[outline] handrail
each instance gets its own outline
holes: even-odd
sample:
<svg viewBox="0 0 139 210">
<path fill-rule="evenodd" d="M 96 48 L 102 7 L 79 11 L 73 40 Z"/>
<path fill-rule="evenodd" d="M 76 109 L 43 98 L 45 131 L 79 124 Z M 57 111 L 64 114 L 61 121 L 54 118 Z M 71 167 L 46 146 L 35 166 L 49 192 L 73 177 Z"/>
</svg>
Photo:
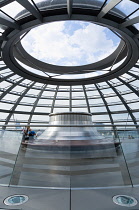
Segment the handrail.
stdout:
<svg viewBox="0 0 139 210">
<path fill-rule="evenodd" d="M 20 125 L 22 124 L 18 125 L 14 124 L 13 126 L 13 124 L 9 125 L 11 124 L 5 125 L 6 124 L 1 124 L 0 127 L 18 127 L 22 126 L 20 127 L 26 126 L 41 127 L 114 127 L 114 128 L 119 126 L 121 127 L 125 127 L 125 125 L 125 124 L 108 125 L 103 125 L 105 124 L 101 125 L 100 125 L 84 124 L 62 124 L 64 125 L 60 124 L 59 125 L 45 124 L 46 125 L 39 124 L 35 125 L 29 124 Z M 136 125 L 130 124 L 128 125 L 126 125 L 126 127 L 136 127 Z M 139 130 L 139 127 L 138 129 L 136 128 L 135 130 Z"/>
</svg>

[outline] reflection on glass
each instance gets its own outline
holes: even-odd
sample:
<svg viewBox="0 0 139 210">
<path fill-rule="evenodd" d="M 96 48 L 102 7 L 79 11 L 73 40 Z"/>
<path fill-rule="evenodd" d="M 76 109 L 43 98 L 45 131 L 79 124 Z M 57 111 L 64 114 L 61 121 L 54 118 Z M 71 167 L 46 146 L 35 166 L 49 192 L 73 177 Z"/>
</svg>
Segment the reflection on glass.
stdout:
<svg viewBox="0 0 139 210">
<path fill-rule="evenodd" d="M 127 3 L 127 0 L 123 0 L 115 7 L 123 11 L 127 16 L 133 12 L 137 9 L 138 9 L 138 4 L 133 2 L 134 1 L 128 1 L 128 7 L 126 7 Z M 137 17 L 137 14 L 136 15 Z"/>
<path fill-rule="evenodd" d="M 96 128 L 92 125 L 91 114 L 85 113 L 75 113 L 63 113 L 51 114 L 50 117 L 49 127 L 47 129 L 38 131 L 36 135 L 27 139 L 23 139 L 11 179 L 10 185 L 22 185 L 26 186 L 49 187 L 64 188 L 101 187 L 118 186 L 131 185 L 131 182 L 127 167 L 119 139 L 120 135 L 112 126 L 107 127 L 103 124 L 99 124 Z"/>
<path fill-rule="evenodd" d="M 10 181 L 14 166 L 17 155 L 20 145 L 22 137 L 22 135 L 20 131 L 11 131 L 1 130 L 0 133 L 0 184 L 4 184 L 8 185 Z"/>
<path fill-rule="evenodd" d="M 121 125 L 121 127 L 117 127 L 100 123 L 92 124 L 92 114 L 80 112 L 68 112 L 64 113 L 51 114 L 48 128 L 29 128 L 26 135 L 20 131 L 22 126 L 16 123 L 16 131 L 0 130 L 0 184 L 28 186 L 65 188 L 81 188 L 108 187 L 130 185 L 137 185 L 139 182 L 139 169 L 138 165 L 139 153 L 139 146 L 138 142 L 139 136 L 137 126 L 130 126 L 125 127 Z M 34 134 L 30 135 L 33 130 Z"/>
<path fill-rule="evenodd" d="M 139 183 L 139 164 L 138 160 L 139 156 L 139 132 L 138 128 L 134 127 L 126 127 L 125 130 L 119 132 L 120 137 L 121 137 L 123 153 L 124 153 L 128 168 L 131 178 L 133 186 Z"/>
<path fill-rule="evenodd" d="M 2 12 L 3 11 L 13 18 L 15 18 L 17 14 L 23 10 L 24 10 L 24 7 L 22 5 L 15 1 L 13 1 L 13 2 L 8 4 L 8 5 L 1 7 Z"/>
</svg>

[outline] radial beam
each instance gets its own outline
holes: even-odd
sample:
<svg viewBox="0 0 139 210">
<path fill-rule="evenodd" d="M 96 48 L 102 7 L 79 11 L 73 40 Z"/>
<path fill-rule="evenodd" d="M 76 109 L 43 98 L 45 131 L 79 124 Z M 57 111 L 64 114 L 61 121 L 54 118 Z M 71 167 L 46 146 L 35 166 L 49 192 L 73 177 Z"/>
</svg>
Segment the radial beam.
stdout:
<svg viewBox="0 0 139 210">
<path fill-rule="evenodd" d="M 14 76 L 15 74 L 16 73 L 12 73 L 7 76 L 0 78 L 0 82 L 7 80 L 8 78 Z"/>
<path fill-rule="evenodd" d="M 112 125 L 114 125 L 114 121 L 112 117 L 111 112 L 109 108 L 106 100 L 103 94 L 97 85 L 95 83 L 96 88 L 98 91 L 100 95 L 107 110 L 107 112 L 108 114 Z M 116 126 L 113 126 L 113 130 L 115 138 L 117 138 L 117 135 Z"/>
<path fill-rule="evenodd" d="M 15 0 L 30 12 L 30 13 L 42 22 L 42 17 L 40 13 L 39 14 L 39 10 L 38 12 L 31 3 L 27 0 Z"/>
<path fill-rule="evenodd" d="M 139 4 L 139 0 L 129 0 L 135 3 Z"/>
<path fill-rule="evenodd" d="M 58 85 L 56 88 L 56 89 L 53 101 L 51 109 L 51 113 L 53 113 L 55 102 L 57 95 L 59 87 Z"/>
<path fill-rule="evenodd" d="M 38 102 L 40 99 L 47 85 L 44 85 L 44 86 L 40 92 L 35 102 L 34 103 L 33 107 L 31 111 L 30 118 L 29 116 L 28 124 L 30 124 L 34 111 L 38 103 Z"/>
<path fill-rule="evenodd" d="M 72 86 L 70 86 L 70 90 L 69 101 L 69 111 L 72 112 Z"/>
<path fill-rule="evenodd" d="M 126 21 L 119 26 L 123 27 L 126 27 L 134 24 L 139 23 L 139 16 L 138 16 L 136 17 L 135 17 Z"/>
<path fill-rule="evenodd" d="M 73 0 L 67 0 L 67 11 L 70 18 L 72 14 L 72 8 Z"/>
<path fill-rule="evenodd" d="M 101 11 L 98 15 L 98 17 L 97 15 L 98 19 L 102 18 L 103 17 L 113 8 L 123 0 L 111 0 L 110 2 L 103 7 Z"/>
<path fill-rule="evenodd" d="M 136 118 L 134 116 L 131 109 L 130 108 L 127 104 L 122 96 L 115 87 L 113 87 L 111 83 L 107 81 L 106 82 L 116 94 L 119 98 L 125 107 L 126 109 L 133 121 L 134 125 L 136 125 L 137 130 L 139 127 L 137 124 Z"/>
<path fill-rule="evenodd" d="M 11 114 L 10 112 L 6 119 L 5 124 L 6 125 L 2 128 L 5 129 L 6 127 L 6 126 L 8 123 L 16 108 L 19 104 L 20 102 L 26 94 L 32 87 L 35 83 L 34 81 L 30 86 L 27 87 L 23 93 L 17 100 L 11 110 Z"/>
<path fill-rule="evenodd" d="M 6 66 L 3 67 L 0 67 L 0 71 L 7 69 L 9 68 Z"/>
<path fill-rule="evenodd" d="M 128 83 L 123 80 L 124 79 L 118 78 L 119 80 L 131 90 L 139 97 L 139 92 L 133 87 Z"/>
<path fill-rule="evenodd" d="M 91 113 L 90 107 L 87 95 L 86 90 L 86 88 L 83 84 L 83 89 L 85 97 L 88 110 L 88 113 Z"/>
<path fill-rule="evenodd" d="M 127 72 L 127 74 L 137 79 L 138 80 L 139 80 L 139 76 L 134 74 L 130 72 Z"/>
<path fill-rule="evenodd" d="M 22 82 L 24 79 L 22 79 L 12 85 L 5 91 L 1 94 L 0 99 L 0 100 L 4 97 L 5 97 L 6 94 L 10 93 L 11 90 Z"/>
<path fill-rule="evenodd" d="M 19 30 L 20 29 L 20 25 L 15 22 L 11 21 L 8 20 L 2 17 L 0 17 L 0 24 L 5 26 Z"/>
<path fill-rule="evenodd" d="M 114 123 L 113 119 L 111 115 L 111 113 L 106 100 L 103 95 L 103 94 L 99 88 L 98 85 L 95 84 L 95 86 L 98 91 L 100 95 L 107 110 L 110 120 L 112 125 L 114 125 Z"/>
</svg>

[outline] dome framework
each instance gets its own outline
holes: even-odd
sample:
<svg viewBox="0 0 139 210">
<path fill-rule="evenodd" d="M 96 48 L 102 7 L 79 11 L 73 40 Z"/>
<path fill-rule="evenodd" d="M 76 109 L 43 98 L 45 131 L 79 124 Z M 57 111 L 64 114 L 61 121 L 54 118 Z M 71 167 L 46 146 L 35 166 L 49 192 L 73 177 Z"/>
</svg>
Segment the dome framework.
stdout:
<svg viewBox="0 0 139 210">
<path fill-rule="evenodd" d="M 28 196 L 28 201 L 17 208 L 26 210 L 30 209 L 39 210 L 37 209 L 76 210 L 108 209 L 115 210 L 122 210 L 123 206 L 117 206 L 112 200 L 116 195 L 127 198 L 130 196 L 137 201 L 135 206 L 131 206 L 134 210 L 139 209 L 138 197 L 139 191 L 139 169 L 138 167 L 139 153 L 138 133 L 139 119 L 139 33 L 138 29 L 139 17 L 139 13 L 138 0 L 131 0 L 129 4 L 124 0 L 57 0 L 41 2 L 37 0 L 2 0 L 0 3 L 0 26 L 1 30 L 0 39 L 1 50 L 0 65 L 0 115 L 1 133 L 5 133 L 0 138 L 0 189 L 1 193 L 0 204 L 0 209 L 7 209 L 3 201 L 10 196 L 10 198 Z M 44 64 L 27 54 L 23 48 L 21 40 L 28 30 L 45 23 L 56 21 L 57 20 L 83 20 L 107 26 L 120 38 L 120 43 L 116 50 L 105 59 L 100 60 L 98 63 L 92 63 L 85 66 L 72 66 L 72 79 L 54 79 L 43 73 L 50 73 L 47 68 L 54 73 L 58 71 L 62 75 L 65 69 L 69 70 L 70 67 L 62 66 L 56 66 L 45 63 L 44 69 L 42 68 Z M 121 136 L 122 141 L 119 141 L 120 147 L 116 148 L 114 143 L 110 148 L 100 149 L 85 151 L 71 151 L 71 146 L 65 151 L 37 150 L 28 147 L 28 141 L 25 148 L 22 142 L 22 135 L 19 131 L 15 131 L 15 128 L 27 125 L 38 129 L 43 127 L 49 127 L 50 135 L 60 127 L 57 121 L 57 127 L 49 124 L 49 115 L 53 116 L 57 113 L 63 112 L 80 114 L 86 112 L 92 119 L 94 126 L 88 124 L 83 120 L 87 128 L 96 126 L 101 133 L 107 135 L 114 134 L 111 139 L 114 141 L 118 130 L 122 131 L 125 136 Z M 76 71 L 86 71 L 86 67 L 97 72 L 107 67 L 113 70 L 97 76 L 77 78 L 75 80 Z M 77 130 L 78 125 L 75 122 L 75 126 L 71 124 L 67 129 L 71 135 L 70 129 L 74 128 L 76 134 L 82 129 L 82 125 Z M 9 13 L 12 6 L 15 9 L 18 4 L 18 10 L 16 14 Z M 136 138 L 127 137 L 133 131 Z M 34 68 L 33 72 L 25 68 L 24 66 Z M 121 6 L 124 2 L 125 13 L 121 10 Z M 66 119 L 63 124 L 60 130 L 64 130 Z M 35 70 L 39 67 L 40 74 Z M 129 133 L 125 134 L 129 127 Z M 83 134 L 86 135 L 86 129 Z M 127 201 L 123 198 L 122 201 Z M 13 206 L 8 206 L 9 209 Z"/>
<path fill-rule="evenodd" d="M 63 110 L 68 111 L 83 111 L 91 113 L 94 117 L 94 121 L 101 121 L 98 119 L 103 118 L 103 123 L 115 125 L 119 123 L 125 123 L 127 120 L 137 127 L 138 121 L 138 78 L 138 69 L 139 65 L 137 60 L 138 56 L 139 36 L 138 31 L 134 24 L 138 23 L 138 7 L 126 16 L 115 7 L 122 1 L 112 1 L 108 3 L 104 1 L 97 1 L 92 4 L 89 0 L 86 8 L 85 2 L 81 3 L 77 1 L 53 1 L 52 5 L 48 1 L 36 4 L 36 1 L 17 1 L 24 9 L 15 18 L 11 17 L 4 9 L 12 1 L 1 1 L 1 23 L 3 30 L 1 36 L 1 97 L 0 95 L 2 117 L 1 121 L 6 125 L 10 122 L 17 120 L 23 121 L 28 124 L 35 123 L 36 118 L 40 121 L 48 122 L 48 115 L 51 113 Z M 89 20 L 88 17 L 101 24 L 110 24 L 113 29 L 116 27 L 122 31 L 127 36 L 130 43 L 122 52 L 121 58 L 126 55 L 126 57 L 130 57 L 127 63 L 122 66 L 118 67 L 118 71 L 113 71 L 105 75 L 95 77 L 91 79 L 84 79 L 62 80 L 56 79 L 54 82 L 52 78 L 43 77 L 22 69 L 10 58 L 16 53 L 12 46 L 16 45 L 11 40 L 17 40 L 17 34 L 23 33 L 22 29 L 25 33 L 26 28 L 34 26 L 33 24 L 44 24 L 45 20 L 49 21 L 49 22 L 57 20 Z M 97 64 L 89 64 L 88 68 L 95 66 L 99 69 L 106 66 L 105 63 L 109 58 L 112 64 L 114 58 L 109 57 Z M 24 56 L 26 56 L 22 50 L 22 46 L 16 46 L 18 53 L 19 61 L 23 52 Z M 87 66 L 76 66 L 71 68 L 80 71 Z M 58 70 L 60 67 L 46 64 L 44 65 L 52 67 L 53 71 Z M 91 9 L 93 16 L 87 15 Z M 123 46 L 122 40 L 119 48 L 121 50 Z M 45 18 L 46 14 L 49 14 L 49 18 Z M 135 12 L 136 16 L 132 18 L 131 17 Z M 55 15 L 50 13 L 55 10 Z M 133 4 L 137 5 L 136 1 L 133 1 Z M 119 49 L 116 51 L 118 57 Z M 61 67 L 66 69 L 71 67 Z M 28 58 L 22 62 L 28 61 Z M 131 41 L 131 36 L 134 40 Z M 59 9 L 57 12 L 57 6 Z"/>
<path fill-rule="evenodd" d="M 28 13 L 27 10 L 23 11 L 16 16 L 15 19 L 18 24 L 12 31 L 5 30 L 5 35 L 9 38 L 2 43 L 2 56 L 5 63 L 11 69 L 15 72 L 26 78 L 30 78 L 35 81 L 55 85 L 82 85 L 95 83 L 104 81 L 118 76 L 127 71 L 137 62 L 138 58 L 138 39 L 135 37 L 138 32 L 134 26 L 131 26 L 131 22 L 122 23 L 126 17 L 120 10 L 113 8 L 117 4 L 115 1 L 115 5 L 109 5 L 112 7 L 108 9 L 110 18 L 102 18 L 106 17 L 108 12 L 104 13 L 103 8 L 101 9 L 101 5 L 99 1 L 93 2 L 88 0 L 88 1 L 82 2 L 81 4 L 75 1 L 72 6 L 72 15 L 67 13 L 68 8 L 63 14 L 63 9 L 67 6 L 66 2 L 59 2 L 60 4 L 59 10 L 62 10 L 59 15 L 55 11 L 59 5 L 57 1 L 54 1 L 49 8 L 48 4 L 51 2 L 47 1 L 41 2 L 37 5 L 40 10 L 40 13 L 43 13 L 41 20 L 39 19 L 34 20 L 33 15 Z M 31 29 L 40 25 L 57 21 L 63 21 L 72 20 L 85 21 L 101 25 L 107 27 L 115 33 L 121 40 L 120 44 L 114 52 L 106 58 L 94 63 L 86 65 L 78 66 L 58 66 L 43 62 L 29 55 L 23 47 L 21 41 Z M 27 71 L 28 67 L 41 71 L 46 74 L 44 76 L 40 75 Z M 101 71 L 101 75 L 93 77 L 89 74 L 96 72 Z M 49 19 L 47 13 L 49 9 L 53 10 L 54 15 L 49 14 Z M 114 65 L 118 64 L 121 60 L 125 59 L 119 66 L 112 69 Z M 84 78 L 80 79 L 74 76 L 77 75 L 81 75 L 85 74 Z M 91 11 L 91 15 L 86 12 L 86 4 Z M 136 23 L 137 19 L 136 17 L 134 21 Z M 64 75 L 69 77 L 63 78 Z M 25 68 L 22 63 L 26 65 Z M 70 78 L 74 75 L 73 79 Z M 107 10 L 108 5 L 106 5 Z M 21 64 L 17 61 L 19 60 Z M 54 75 L 48 74 L 50 73 Z"/>
</svg>

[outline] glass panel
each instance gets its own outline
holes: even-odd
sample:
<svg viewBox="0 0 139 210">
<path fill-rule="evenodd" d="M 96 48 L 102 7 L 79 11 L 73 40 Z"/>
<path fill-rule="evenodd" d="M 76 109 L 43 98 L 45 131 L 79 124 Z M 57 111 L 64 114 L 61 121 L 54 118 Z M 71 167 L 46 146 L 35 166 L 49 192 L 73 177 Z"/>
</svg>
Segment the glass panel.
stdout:
<svg viewBox="0 0 139 210">
<path fill-rule="evenodd" d="M 121 12 L 124 12 L 127 16 L 133 12 L 137 9 L 138 9 L 138 4 L 128 0 L 123 0 L 115 7 L 121 10 L 123 11 Z M 128 3 L 128 7 L 127 5 Z"/>
<path fill-rule="evenodd" d="M 73 105 L 77 106 L 76 105 L 80 106 L 85 105 L 86 107 L 86 100 L 85 99 L 83 100 L 72 100 L 72 105 L 75 106 Z"/>
<path fill-rule="evenodd" d="M 10 110 L 13 106 L 13 104 L 10 104 L 0 103 L 0 109 Z"/>
<path fill-rule="evenodd" d="M 139 23 L 133 25 L 139 30 Z"/>
<path fill-rule="evenodd" d="M 55 127 L 49 127 L 41 129 L 32 127 L 32 132 L 29 128 L 25 128 L 24 131 L 22 143 L 20 148 L 10 184 L 10 185 L 33 186 L 37 187 L 62 188 L 70 188 L 70 127 L 64 127 L 66 128 L 59 127 L 59 124 L 67 124 L 67 120 L 66 117 L 59 116 L 54 114 L 54 115 L 50 117 L 50 125 L 55 124 Z"/>
<path fill-rule="evenodd" d="M 75 109 L 73 106 L 72 111 L 75 112 L 88 112 L 88 111 L 87 107 L 83 108 L 76 107 Z"/>
<path fill-rule="evenodd" d="M 121 137 L 122 147 L 126 161 L 128 168 L 131 179 L 133 185 L 138 185 L 139 183 L 139 165 L 138 161 L 139 157 L 139 130 L 138 126 L 135 126 L 135 125 L 131 127 L 131 123 L 127 123 L 125 127 L 122 128 L 119 132 L 119 136 Z M 127 118 L 127 122 L 129 119 L 129 115 Z"/>
<path fill-rule="evenodd" d="M 54 112 L 53 110 L 54 113 L 61 112 L 69 112 L 69 106 L 68 108 L 64 108 L 62 107 L 58 108 L 54 107 Z"/>
<path fill-rule="evenodd" d="M 50 107 L 45 107 L 47 108 L 41 107 L 36 107 L 34 112 L 46 113 L 50 113 L 51 110 L 51 105 L 47 105 L 50 106 Z"/>
<path fill-rule="evenodd" d="M 30 112 L 32 110 L 32 106 L 24 106 L 18 105 L 16 109 L 14 110 L 17 111 L 23 111 Z"/>
<path fill-rule="evenodd" d="M 5 12 L 6 13 L 11 16 L 11 17 L 16 19 L 16 15 L 20 13 L 21 11 L 25 9 L 25 8 L 15 1 L 11 2 L 13 3 L 10 3 L 7 5 L 3 7 L 1 7 L 1 10 Z"/>
<path fill-rule="evenodd" d="M 74 147 L 74 153 L 71 149 L 71 188 L 86 188 L 103 187 L 118 186 L 131 185 L 130 179 L 123 154 L 121 145 L 119 137 L 117 132 L 114 127 L 106 127 L 102 124 L 99 125 L 99 127 L 88 127 L 87 125 L 81 128 L 79 127 L 71 127 L 71 134 L 76 128 L 76 132 L 82 136 L 78 142 L 78 146 L 76 146 L 76 150 Z"/>
<path fill-rule="evenodd" d="M 109 106 L 110 111 L 118 111 L 125 110 L 125 106 L 123 105 L 116 105 L 118 106 L 115 105 L 113 106 Z"/>
<path fill-rule="evenodd" d="M 108 114 L 106 115 L 101 115 L 103 114 L 99 115 L 93 115 L 93 118 L 92 116 L 94 123 L 96 120 L 96 124 L 98 122 L 104 123 L 103 122 L 107 121 L 105 122 L 110 122 L 110 120 Z"/>
<path fill-rule="evenodd" d="M 122 123 L 117 129 L 113 126 L 108 126 L 101 122 L 94 125 L 92 123 L 92 116 L 88 120 L 88 115 L 81 114 L 77 113 L 69 113 L 70 117 L 57 114 L 58 115 L 52 114 L 50 123 L 48 127 L 35 127 L 31 126 L 33 132 L 35 130 L 36 135 L 30 135 L 31 131 L 25 136 L 21 130 L 20 122 L 14 122 L 9 124 L 13 125 L 12 130 L 0 130 L 0 166 L 1 170 L 0 177 L 0 184 L 24 186 L 44 187 L 65 188 L 82 188 L 109 187 L 131 185 L 135 185 L 139 183 L 139 170 L 138 163 L 139 147 L 138 142 L 139 134 L 135 125 L 129 121 L 130 117 L 128 115 L 126 126 Z M 93 116 L 93 123 L 95 118 Z"/>
<path fill-rule="evenodd" d="M 88 4 L 85 0 L 85 3 L 83 3 L 79 0 L 73 0 L 73 6 L 84 7 L 89 7 L 87 6 L 92 7 L 95 9 L 101 8 L 102 4 L 103 6 L 104 0 L 99 0 L 95 1 L 95 2 L 94 4 L 94 0 L 90 1 L 89 2 Z"/>
<path fill-rule="evenodd" d="M 15 102 L 18 98 L 19 96 L 11 94 L 6 94 L 5 98 L 4 96 L 2 100 L 11 101 Z"/>
<path fill-rule="evenodd" d="M 38 105 L 45 105 L 45 106 L 49 104 L 50 105 L 52 105 L 53 100 L 46 99 L 48 100 L 44 99 L 40 99 L 38 103 Z"/>
<path fill-rule="evenodd" d="M 67 1 L 65 0 L 60 0 L 62 1 L 57 0 L 53 1 L 43 1 L 44 2 L 40 4 L 38 3 L 42 1 L 39 0 L 34 0 L 34 2 L 38 5 L 36 6 L 40 9 L 39 10 L 43 11 L 47 9 L 50 9 L 52 7 L 56 7 L 61 5 L 61 7 L 66 7 L 67 3 L 66 5 Z"/>
<path fill-rule="evenodd" d="M 17 154 L 19 149 L 22 138 L 22 135 L 20 131 L 16 131 L 0 130 L 0 184 L 4 184 L 9 185 L 9 184 L 13 170 L 16 159 Z"/>
<path fill-rule="evenodd" d="M 101 112 L 107 112 L 107 111 L 106 107 L 91 107 L 91 111 L 92 113 Z"/>
<path fill-rule="evenodd" d="M 33 115 L 32 117 L 32 121 L 37 121 L 37 123 L 39 123 L 44 122 L 48 124 L 49 122 L 49 116 L 47 115 L 40 116 L 38 115 Z"/>
</svg>

